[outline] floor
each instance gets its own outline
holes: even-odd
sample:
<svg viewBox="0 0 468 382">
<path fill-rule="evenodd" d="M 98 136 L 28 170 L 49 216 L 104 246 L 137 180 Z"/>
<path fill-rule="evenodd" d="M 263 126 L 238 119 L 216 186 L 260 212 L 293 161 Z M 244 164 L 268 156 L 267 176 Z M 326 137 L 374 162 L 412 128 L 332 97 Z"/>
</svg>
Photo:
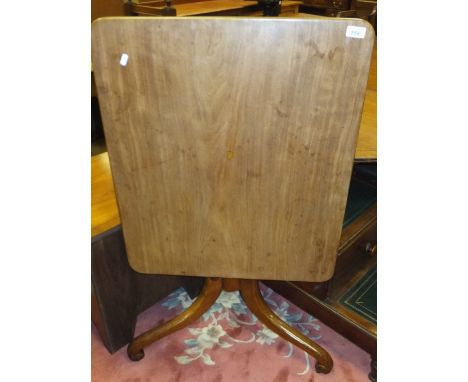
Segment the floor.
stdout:
<svg viewBox="0 0 468 382">
<path fill-rule="evenodd" d="M 252 313 L 248 310 L 237 292 L 223 292 L 209 311 L 194 324 L 158 341 L 145 349 L 145 356 L 140 362 L 133 362 L 128 359 L 125 347 L 112 355 L 107 352 L 100 339 L 96 329 L 92 326 L 92 382 L 151 382 L 182 382 L 186 381 L 225 382 L 251 381 L 256 382 L 294 382 L 298 381 L 317 382 L 368 382 L 368 374 L 370 370 L 370 358 L 368 354 L 328 327 L 267 287 L 262 284 L 262 294 L 275 313 L 321 345 L 330 353 L 334 361 L 333 371 L 326 375 L 316 373 L 314 369 L 315 362 L 308 354 L 279 337 L 261 324 Z M 182 287 L 141 314 L 137 321 L 136 335 L 169 319 L 193 302 Z"/>
<path fill-rule="evenodd" d="M 107 151 L 106 143 L 105 142 L 104 138 L 101 138 L 91 143 L 91 154 L 92 156 L 100 154 Z"/>
</svg>

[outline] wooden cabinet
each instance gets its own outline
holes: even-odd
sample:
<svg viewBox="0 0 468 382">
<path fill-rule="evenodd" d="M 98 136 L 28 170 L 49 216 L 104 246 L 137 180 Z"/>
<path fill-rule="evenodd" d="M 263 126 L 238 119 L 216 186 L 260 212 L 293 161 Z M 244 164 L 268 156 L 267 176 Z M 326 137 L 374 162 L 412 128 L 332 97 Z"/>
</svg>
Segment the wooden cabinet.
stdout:
<svg viewBox="0 0 468 382">
<path fill-rule="evenodd" d="M 138 314 L 165 297 L 179 287 L 183 287 L 193 299 L 197 296 L 201 288 L 202 280 L 194 277 L 185 277 L 162 275 L 148 275 L 138 273 L 131 269 L 128 263 L 121 226 L 119 225 L 113 228 L 93 237 L 91 247 L 91 278 L 92 288 L 91 305 L 92 321 L 96 327 L 104 344 L 110 353 L 114 353 L 132 340 Z"/>
</svg>

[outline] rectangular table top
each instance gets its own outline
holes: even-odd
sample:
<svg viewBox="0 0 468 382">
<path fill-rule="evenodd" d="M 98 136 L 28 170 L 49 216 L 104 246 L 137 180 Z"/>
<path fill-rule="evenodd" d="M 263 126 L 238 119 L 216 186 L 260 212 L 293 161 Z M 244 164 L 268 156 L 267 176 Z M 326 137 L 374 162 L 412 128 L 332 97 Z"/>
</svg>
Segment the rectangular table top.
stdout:
<svg viewBox="0 0 468 382">
<path fill-rule="evenodd" d="M 358 19 L 244 18 L 193 17 L 189 18 L 136 18 L 103 18 L 93 24 L 92 54 L 98 93 L 129 262 L 133 269 L 141 273 L 325 282 L 332 276 L 341 233 L 374 41 L 374 31 L 370 25 Z M 122 62 L 123 52 L 130 61 Z M 358 39 L 351 32 L 361 33 Z"/>
<path fill-rule="evenodd" d="M 104 232 L 120 224 L 120 220 L 112 181 L 112 177 L 109 165 L 109 160 L 107 152 L 91 157 L 91 166 L 92 178 L 91 182 L 92 192 L 92 210 L 91 235 L 95 236 Z M 355 156 L 355 161 L 359 162 L 366 161 L 377 161 L 377 123 L 376 119 L 377 91 L 377 85 L 376 81 L 377 75 L 377 46 L 374 46 L 370 70 L 360 128 Z"/>
</svg>

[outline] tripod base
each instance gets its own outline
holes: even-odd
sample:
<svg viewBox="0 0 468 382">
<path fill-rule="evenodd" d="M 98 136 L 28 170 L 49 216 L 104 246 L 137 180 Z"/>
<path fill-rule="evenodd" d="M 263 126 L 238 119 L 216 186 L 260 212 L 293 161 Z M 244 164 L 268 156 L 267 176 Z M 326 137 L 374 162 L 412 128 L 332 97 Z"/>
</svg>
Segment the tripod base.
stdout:
<svg viewBox="0 0 468 382">
<path fill-rule="evenodd" d="M 270 308 L 264 300 L 260 292 L 258 280 L 218 278 L 206 278 L 203 288 L 200 294 L 191 306 L 183 312 L 174 318 L 158 327 L 153 328 L 137 337 L 129 344 L 127 351 L 129 358 L 134 361 L 139 361 L 144 357 L 144 353 L 143 349 L 157 340 L 162 338 L 180 329 L 193 323 L 207 311 L 216 301 L 222 290 L 230 292 L 239 290 L 242 297 L 250 311 L 268 328 L 286 340 L 302 349 L 316 359 L 316 371 L 320 373 L 329 373 L 333 366 L 333 362 L 328 352 L 315 342 L 279 318 Z"/>
</svg>

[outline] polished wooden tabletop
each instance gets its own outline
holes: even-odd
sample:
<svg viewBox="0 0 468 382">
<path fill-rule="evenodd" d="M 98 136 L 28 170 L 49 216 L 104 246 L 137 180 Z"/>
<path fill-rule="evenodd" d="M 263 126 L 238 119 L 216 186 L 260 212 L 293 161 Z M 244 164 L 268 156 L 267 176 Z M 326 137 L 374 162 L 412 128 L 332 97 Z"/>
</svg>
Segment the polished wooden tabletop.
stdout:
<svg viewBox="0 0 468 382">
<path fill-rule="evenodd" d="M 104 232 L 120 224 L 120 219 L 116 201 L 107 152 L 102 154 L 92 157 L 91 162 L 92 182 L 91 180 L 92 192 L 92 219 L 91 234 L 94 236 Z M 377 48 L 375 45 L 372 59 L 366 93 L 355 158 L 356 161 L 375 161 L 377 158 L 377 125 L 376 121 L 377 89 L 376 73 L 377 67 Z"/>
</svg>

